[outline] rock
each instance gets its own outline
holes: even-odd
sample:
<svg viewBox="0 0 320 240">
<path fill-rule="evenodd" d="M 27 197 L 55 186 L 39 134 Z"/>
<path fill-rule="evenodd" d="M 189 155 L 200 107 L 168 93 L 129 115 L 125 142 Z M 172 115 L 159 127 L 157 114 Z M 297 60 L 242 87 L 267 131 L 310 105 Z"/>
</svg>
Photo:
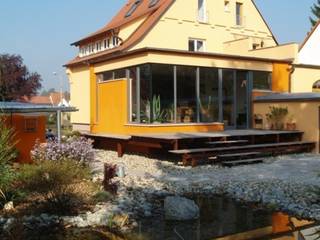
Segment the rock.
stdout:
<svg viewBox="0 0 320 240">
<path fill-rule="evenodd" d="M 189 220 L 193 220 L 198 219 L 200 215 L 200 211 L 199 208 L 193 200 L 191 200 L 181 197 L 176 196 L 174 197 L 166 197 L 164 202 L 165 218 L 167 220 L 184 221 Z"/>
<path fill-rule="evenodd" d="M 14 210 L 14 205 L 12 201 L 11 201 L 7 203 L 6 203 L 3 208 L 4 211 L 7 212 Z"/>
</svg>

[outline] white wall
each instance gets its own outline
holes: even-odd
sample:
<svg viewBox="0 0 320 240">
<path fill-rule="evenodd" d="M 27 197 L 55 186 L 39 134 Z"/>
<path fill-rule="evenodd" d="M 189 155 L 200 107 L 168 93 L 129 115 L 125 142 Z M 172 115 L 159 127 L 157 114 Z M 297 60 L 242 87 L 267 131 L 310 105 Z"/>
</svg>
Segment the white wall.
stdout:
<svg viewBox="0 0 320 240">
<path fill-rule="evenodd" d="M 299 64 L 316 65 L 320 65 L 320 25 L 318 25 L 318 26 L 313 33 L 307 42 L 304 46 L 300 51 L 298 55 L 298 62 Z"/>
</svg>

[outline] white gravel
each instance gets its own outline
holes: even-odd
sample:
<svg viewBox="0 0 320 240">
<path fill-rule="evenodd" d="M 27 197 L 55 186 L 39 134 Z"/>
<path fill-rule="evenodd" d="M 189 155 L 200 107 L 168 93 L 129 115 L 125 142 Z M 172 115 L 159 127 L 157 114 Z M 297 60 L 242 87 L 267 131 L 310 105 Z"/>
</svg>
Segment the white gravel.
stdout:
<svg viewBox="0 0 320 240">
<path fill-rule="evenodd" d="M 141 156 L 131 155 L 126 155 L 122 158 L 118 158 L 115 152 L 105 151 L 98 151 L 96 155 L 96 162 L 91 165 L 96 171 L 96 178 L 102 178 L 103 163 L 117 164 L 119 166 L 124 166 L 126 173 L 126 178 L 116 178 L 120 183 L 120 188 L 119 201 L 121 202 L 120 207 L 125 211 L 133 212 L 139 209 L 143 209 L 145 215 L 149 215 L 152 208 L 149 201 L 156 196 L 195 194 L 225 194 L 238 200 L 242 200 L 248 202 L 254 202 L 266 204 L 272 207 L 295 215 L 301 217 L 320 220 L 320 156 L 311 154 L 301 155 L 284 156 L 270 159 L 266 159 L 265 163 L 259 164 L 226 168 L 211 165 L 201 166 L 195 168 L 179 166 L 173 163 L 166 161 L 162 161 Z"/>
</svg>

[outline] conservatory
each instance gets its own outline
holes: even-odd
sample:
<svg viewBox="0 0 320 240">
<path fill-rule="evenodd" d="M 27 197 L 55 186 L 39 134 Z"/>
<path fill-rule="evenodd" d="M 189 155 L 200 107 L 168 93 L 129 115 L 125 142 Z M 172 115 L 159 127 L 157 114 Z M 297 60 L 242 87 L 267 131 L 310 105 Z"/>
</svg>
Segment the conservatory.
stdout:
<svg viewBox="0 0 320 240">
<path fill-rule="evenodd" d="M 103 84 L 121 79 L 125 79 L 127 83 L 128 96 L 127 100 L 128 104 L 128 123 L 144 125 L 155 124 L 165 125 L 213 123 L 218 122 L 224 124 L 225 128 L 238 129 L 250 128 L 252 93 L 254 89 L 271 91 L 272 87 L 272 73 L 265 71 L 257 71 L 208 67 L 149 63 L 121 69 L 97 73 L 97 80 L 98 84 Z"/>
</svg>

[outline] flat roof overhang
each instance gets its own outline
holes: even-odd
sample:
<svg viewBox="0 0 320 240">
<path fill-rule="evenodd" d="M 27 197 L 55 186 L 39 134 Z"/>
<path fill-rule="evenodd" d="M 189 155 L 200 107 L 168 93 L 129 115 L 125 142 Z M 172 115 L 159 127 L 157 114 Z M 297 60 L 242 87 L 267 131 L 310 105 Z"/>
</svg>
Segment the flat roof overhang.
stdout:
<svg viewBox="0 0 320 240">
<path fill-rule="evenodd" d="M 223 59 L 237 61 L 252 61 L 270 63 L 283 63 L 292 64 L 293 59 L 280 59 L 264 58 L 248 56 L 216 53 L 202 52 L 194 52 L 182 50 L 178 50 L 158 48 L 141 48 L 136 50 L 128 51 L 118 51 L 111 53 L 107 53 L 103 55 L 96 56 L 94 55 L 77 60 L 76 62 L 64 65 L 64 67 L 71 67 L 85 65 L 95 64 L 107 61 L 124 58 L 125 57 L 136 56 L 134 55 L 153 53 L 174 55 L 202 57 Z"/>
<path fill-rule="evenodd" d="M 74 112 L 78 111 L 78 109 L 74 107 L 55 106 L 45 105 L 39 105 L 26 103 L 14 102 L 0 102 L 0 114 L 3 113 L 55 113 L 59 111 L 62 112 Z"/>
</svg>

